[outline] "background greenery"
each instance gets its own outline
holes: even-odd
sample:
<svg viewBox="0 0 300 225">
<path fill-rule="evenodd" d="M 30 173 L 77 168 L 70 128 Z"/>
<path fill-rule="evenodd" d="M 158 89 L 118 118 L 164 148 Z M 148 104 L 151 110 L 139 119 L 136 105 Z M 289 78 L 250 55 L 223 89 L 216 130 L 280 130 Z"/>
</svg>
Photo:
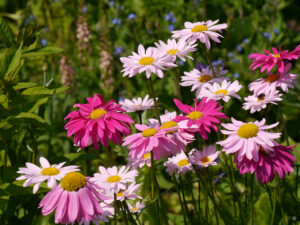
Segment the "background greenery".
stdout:
<svg viewBox="0 0 300 225">
<path fill-rule="evenodd" d="M 254 52 L 261 52 L 274 46 L 292 50 L 300 43 L 300 3 L 295 0 L 255 0 L 251 1 L 227 0 L 185 0 L 128 0 L 124 1 L 88 0 L 84 1 L 66 0 L 0 0 L 0 164 L 1 172 L 0 195 L 0 224 L 54 224 L 53 214 L 44 218 L 37 207 L 40 200 L 48 190 L 44 185 L 36 195 L 32 195 L 32 188 L 22 188 L 23 182 L 16 182 L 16 171 L 28 161 L 37 162 L 38 156 L 46 156 L 52 164 L 64 161 L 81 166 L 85 174 L 90 176 L 96 171 L 99 164 L 105 164 L 105 155 L 103 149 L 98 152 L 91 147 L 84 152 L 76 153 L 77 148 L 73 146 L 73 140 L 68 138 L 64 129 L 64 118 L 72 109 L 73 104 L 79 102 L 83 103 L 87 97 L 99 92 L 106 100 L 144 96 L 149 92 L 144 74 L 138 75 L 131 79 L 122 77 L 120 57 L 130 55 L 132 51 L 136 51 L 138 45 L 151 46 L 158 40 L 166 41 L 171 35 L 170 30 L 182 29 L 185 21 L 220 20 L 221 23 L 226 23 L 230 26 L 223 34 L 224 38 L 221 44 L 214 44 L 210 52 L 216 65 L 224 65 L 229 71 L 227 75 L 233 80 L 238 79 L 245 87 L 241 91 L 242 97 L 250 94 L 246 87 L 250 82 L 263 75 L 249 71 L 250 62 L 248 55 Z M 241 108 L 241 100 L 231 100 L 226 106 L 226 114 L 244 121 L 267 117 L 269 123 L 281 120 L 280 129 L 284 134 L 281 140 L 283 144 L 295 144 L 300 142 L 299 85 L 285 95 L 280 107 L 281 113 L 276 106 L 268 107 L 268 113 L 249 114 Z M 300 189 L 296 187 L 298 173 L 295 172 L 280 183 L 281 192 L 280 199 L 281 204 L 276 213 L 276 221 L 280 224 L 300 224 L 299 203 Z M 158 94 L 161 109 L 175 110 L 172 98 L 176 97 L 176 90 L 173 80 L 175 74 L 190 70 L 200 63 L 206 63 L 200 47 L 193 55 L 194 61 L 178 62 L 178 68 L 166 72 L 163 79 L 155 78 L 155 88 Z M 229 205 L 232 200 L 223 164 L 213 169 L 214 177 L 219 179 L 218 188 L 219 201 L 223 203 L 224 209 L 234 223 L 241 223 Z M 257 224 L 269 224 L 271 210 L 265 186 L 256 185 L 254 200 L 256 220 Z M 171 223 L 182 224 L 177 196 L 172 189 L 165 197 Z M 81 16 L 81 21 L 86 21 L 91 35 L 87 43 L 83 43 L 78 40 L 78 21 Z M 237 171 L 234 178 L 241 198 L 246 198 L 249 192 L 245 182 L 251 177 L 239 176 Z M 160 162 L 158 180 L 163 191 L 173 186 L 171 179 L 164 171 Z M 127 149 L 112 145 L 116 161 L 120 164 L 126 164 Z M 149 187 L 148 183 L 149 177 L 147 169 L 143 169 L 139 180 L 143 185 L 143 196 L 148 199 Z M 194 96 L 190 88 L 182 88 L 184 102 L 191 105 Z M 151 221 L 151 216 L 147 210 L 141 214 L 142 220 Z M 300 148 L 298 144 L 294 153 L 299 163 L 300 157 Z M 293 72 L 299 74 L 300 68 L 299 63 L 294 65 Z M 185 182 L 191 182 L 193 177 L 185 176 Z M 154 116 L 154 112 L 150 111 L 144 117 Z M 210 142 L 216 141 L 216 136 L 211 136 Z M 62 65 L 61 57 L 67 62 Z M 137 121 L 136 115 L 130 115 Z"/>
</svg>

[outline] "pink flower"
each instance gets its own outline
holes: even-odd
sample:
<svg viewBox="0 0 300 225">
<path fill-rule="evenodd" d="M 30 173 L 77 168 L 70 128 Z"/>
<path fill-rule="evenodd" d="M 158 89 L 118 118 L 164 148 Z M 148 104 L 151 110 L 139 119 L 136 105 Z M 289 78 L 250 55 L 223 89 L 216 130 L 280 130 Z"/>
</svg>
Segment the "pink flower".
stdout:
<svg viewBox="0 0 300 225">
<path fill-rule="evenodd" d="M 197 165 L 199 167 L 207 167 L 213 165 L 217 165 L 217 163 L 216 161 L 218 157 L 221 152 L 220 151 L 216 151 L 216 147 L 211 145 L 206 148 L 202 148 L 204 149 L 201 151 L 200 151 L 195 148 L 190 152 L 188 160 L 191 164 Z"/>
<path fill-rule="evenodd" d="M 183 173 L 184 174 L 188 172 L 189 171 L 193 170 L 193 168 L 187 157 L 183 151 L 175 156 L 168 158 L 168 159 L 164 164 L 165 168 L 166 166 L 166 171 L 168 172 L 171 177 L 175 170 L 177 174 Z"/>
<path fill-rule="evenodd" d="M 57 186 L 48 193 L 42 200 L 39 205 L 39 208 L 42 208 L 43 215 L 47 215 L 56 209 L 55 216 L 55 223 L 59 223 L 66 224 L 73 223 L 76 221 L 79 223 L 83 221 L 88 223 L 103 214 L 103 210 L 98 201 L 102 201 L 106 200 L 106 197 L 100 194 L 97 190 L 102 189 L 102 188 L 90 182 L 88 177 L 84 177 L 81 173 L 75 172 L 70 172 L 61 180 L 61 184 Z"/>
<path fill-rule="evenodd" d="M 218 124 L 221 122 L 216 118 L 222 118 L 224 119 L 229 118 L 223 113 L 218 111 L 223 108 L 222 106 L 218 106 L 218 103 L 213 100 L 207 100 L 207 98 L 203 98 L 198 104 L 197 100 L 195 98 L 195 108 L 192 107 L 184 104 L 179 101 L 180 100 L 174 99 L 175 105 L 183 112 L 187 114 L 188 115 L 181 116 L 177 116 L 176 121 L 177 122 L 182 121 L 186 121 L 187 123 L 187 127 L 194 131 L 198 131 L 201 136 L 206 140 L 208 137 L 206 132 L 211 132 L 211 128 L 217 132 L 218 130 L 217 126 L 214 124 Z"/>
<path fill-rule="evenodd" d="M 75 145 L 80 145 L 81 148 L 84 148 L 92 143 L 96 149 L 99 149 L 98 141 L 100 141 L 102 145 L 107 146 L 108 144 L 108 140 L 112 140 L 116 144 L 122 142 L 122 134 L 126 135 L 130 134 L 130 124 L 135 122 L 127 115 L 120 113 L 126 111 L 121 108 L 119 104 L 116 104 L 114 100 L 111 100 L 105 103 L 102 97 L 98 94 L 94 94 L 93 98 L 87 97 L 88 104 L 75 104 L 74 107 L 79 107 L 79 111 L 74 111 L 68 114 L 68 115 L 65 119 L 71 118 L 69 122 L 65 126 L 69 137 L 75 134 L 74 141 Z"/>
<path fill-rule="evenodd" d="M 177 148 L 176 143 L 165 135 L 167 131 L 174 130 L 173 128 L 169 129 L 159 129 L 159 125 L 152 128 L 145 125 L 140 124 L 136 124 L 135 126 L 137 130 L 142 131 L 141 133 L 138 133 L 127 136 L 124 140 L 123 146 L 129 145 L 128 146 L 130 150 L 129 155 L 133 158 L 141 158 L 147 153 L 153 151 L 154 157 L 157 161 L 163 156 L 167 156 L 171 154 L 173 149 Z"/>
<path fill-rule="evenodd" d="M 260 148 L 259 153 L 259 161 L 250 160 L 245 156 L 239 163 L 236 155 L 234 162 L 237 162 L 237 168 L 239 168 L 240 174 L 243 174 L 251 172 L 252 174 L 256 171 L 256 176 L 258 181 L 259 181 L 263 184 L 270 182 L 275 178 L 276 172 L 281 179 L 290 172 L 293 172 L 293 164 L 296 160 L 294 156 L 289 152 L 294 150 L 292 148 L 296 146 L 285 146 L 279 145 L 273 147 L 273 150 L 269 152 L 264 150 L 263 148 Z"/>
<path fill-rule="evenodd" d="M 254 69 L 252 70 L 256 70 L 258 67 L 262 66 L 261 71 L 262 72 L 266 70 L 266 68 L 269 73 L 272 70 L 275 65 L 277 65 L 279 73 L 284 73 L 284 69 L 286 61 L 290 61 L 296 59 L 300 56 L 300 54 L 299 45 L 296 49 L 289 53 L 288 50 L 281 50 L 281 46 L 278 51 L 275 47 L 272 47 L 272 49 L 273 53 L 269 52 L 270 51 L 265 50 L 266 56 L 265 54 L 255 53 L 249 55 L 249 58 L 254 59 L 253 63 L 249 67 Z"/>
</svg>

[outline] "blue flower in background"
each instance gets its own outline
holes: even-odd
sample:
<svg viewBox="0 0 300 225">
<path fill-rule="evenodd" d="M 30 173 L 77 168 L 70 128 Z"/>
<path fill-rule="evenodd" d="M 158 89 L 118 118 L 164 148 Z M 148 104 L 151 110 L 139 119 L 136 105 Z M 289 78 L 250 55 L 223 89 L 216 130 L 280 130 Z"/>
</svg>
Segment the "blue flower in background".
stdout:
<svg viewBox="0 0 300 225">
<path fill-rule="evenodd" d="M 171 19 L 171 23 L 175 23 L 176 21 L 176 17 L 174 15 Z"/>
<path fill-rule="evenodd" d="M 278 29 L 274 28 L 273 30 L 276 35 L 280 34 L 279 33 Z"/>
<path fill-rule="evenodd" d="M 179 65 L 182 66 L 184 65 L 184 61 L 180 60 L 179 61 Z"/>
<path fill-rule="evenodd" d="M 218 64 L 218 62 L 217 61 L 213 61 L 212 64 L 212 66 L 217 66 Z"/>
<path fill-rule="evenodd" d="M 135 18 L 135 14 L 132 13 L 128 15 L 128 19 L 133 20 Z"/>
<path fill-rule="evenodd" d="M 237 51 L 240 52 L 242 51 L 242 49 L 241 45 L 238 45 L 237 47 Z"/>
<path fill-rule="evenodd" d="M 148 29 L 147 32 L 149 34 L 153 33 L 152 32 L 152 31 Z"/>
<path fill-rule="evenodd" d="M 170 20 L 170 15 L 168 14 L 165 15 L 165 20 L 168 21 Z"/>
<path fill-rule="evenodd" d="M 196 63 L 196 64 L 195 68 L 199 70 L 201 70 L 207 67 L 208 67 L 208 65 L 201 63 Z"/>
<path fill-rule="evenodd" d="M 114 52 L 114 55 L 117 55 L 122 53 L 122 47 L 117 47 Z"/>
<path fill-rule="evenodd" d="M 237 72 L 233 74 L 234 78 L 237 78 L 235 79 L 239 78 L 239 72 L 238 74 Z"/>
<path fill-rule="evenodd" d="M 246 37 L 243 41 L 244 44 L 245 42 L 245 44 L 249 43 L 249 39 L 247 38 Z"/>
<path fill-rule="evenodd" d="M 172 31 L 174 30 L 174 28 L 173 24 L 170 24 L 168 27 L 169 30 Z"/>
<path fill-rule="evenodd" d="M 230 58 L 233 57 L 233 53 L 231 52 L 230 52 L 226 55 Z"/>
<path fill-rule="evenodd" d="M 87 12 L 87 6 L 84 6 L 82 10 L 82 12 Z"/>
<path fill-rule="evenodd" d="M 239 60 L 236 58 L 234 58 L 233 60 L 233 64 L 234 62 L 235 64 L 239 63 Z"/>
<path fill-rule="evenodd" d="M 109 5 L 112 6 L 114 5 L 114 1 L 110 0 L 112 1 L 109 1 Z"/>
<path fill-rule="evenodd" d="M 121 24 L 121 20 L 120 19 L 114 18 L 112 21 L 113 24 L 116 25 L 120 25 Z"/>
<path fill-rule="evenodd" d="M 41 43 L 44 47 L 47 43 L 46 39 L 41 39 Z"/>
<path fill-rule="evenodd" d="M 271 37 L 271 34 L 267 32 L 263 32 L 264 37 L 268 38 L 270 41 Z"/>
<path fill-rule="evenodd" d="M 217 62 L 218 64 L 222 64 L 224 62 L 220 59 L 218 59 Z"/>
<path fill-rule="evenodd" d="M 194 4 L 197 5 L 200 3 L 196 0 L 194 0 Z"/>
<path fill-rule="evenodd" d="M 125 100 L 121 97 L 119 97 L 118 102 Z"/>
</svg>

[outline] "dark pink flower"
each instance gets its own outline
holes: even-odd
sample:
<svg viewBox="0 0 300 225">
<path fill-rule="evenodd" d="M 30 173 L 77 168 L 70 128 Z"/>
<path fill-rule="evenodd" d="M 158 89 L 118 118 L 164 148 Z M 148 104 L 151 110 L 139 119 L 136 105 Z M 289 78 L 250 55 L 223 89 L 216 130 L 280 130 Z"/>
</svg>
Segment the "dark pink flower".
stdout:
<svg viewBox="0 0 300 225">
<path fill-rule="evenodd" d="M 108 140 L 112 140 L 116 145 L 117 143 L 121 144 L 122 140 L 122 134 L 126 135 L 130 134 L 130 123 L 134 123 L 130 116 L 119 112 L 125 112 L 118 103 L 117 105 L 114 100 L 109 100 L 108 102 L 104 102 L 103 98 L 98 94 L 94 94 L 93 98 L 87 97 L 88 104 L 75 104 L 74 107 L 78 107 L 80 109 L 78 111 L 74 111 L 68 114 L 68 115 L 65 119 L 71 118 L 69 122 L 65 126 L 69 137 L 75 134 L 74 140 L 74 144 L 84 148 L 92 143 L 96 149 L 99 149 L 99 145 L 98 142 L 100 141 L 102 145 L 107 146 L 108 144 Z"/>
</svg>

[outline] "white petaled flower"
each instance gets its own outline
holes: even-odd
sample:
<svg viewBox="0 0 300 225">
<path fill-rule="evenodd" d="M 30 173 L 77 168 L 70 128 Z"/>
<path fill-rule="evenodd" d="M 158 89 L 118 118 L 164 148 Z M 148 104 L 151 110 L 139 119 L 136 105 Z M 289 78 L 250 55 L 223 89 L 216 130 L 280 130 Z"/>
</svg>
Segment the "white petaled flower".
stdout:
<svg viewBox="0 0 300 225">
<path fill-rule="evenodd" d="M 169 39 L 166 44 L 162 41 L 159 41 L 159 43 L 155 43 L 155 44 L 159 51 L 160 51 L 164 54 L 172 55 L 177 57 L 181 59 L 182 61 L 186 61 L 185 57 L 187 57 L 191 59 L 194 59 L 190 56 L 187 56 L 188 53 L 193 52 L 197 50 L 196 48 L 197 44 L 194 43 L 196 42 L 187 42 L 184 40 L 179 40 L 178 42 L 174 39 Z"/>
<path fill-rule="evenodd" d="M 180 85 L 183 86 L 192 86 L 191 92 L 196 90 L 196 96 L 197 94 L 198 96 L 201 91 L 207 84 L 218 83 L 222 82 L 224 80 L 228 80 L 228 78 L 224 77 L 220 77 L 223 75 L 228 72 L 221 67 L 219 68 L 214 67 L 214 69 L 216 77 L 214 77 L 212 72 L 210 68 L 206 67 L 207 68 L 203 68 L 200 72 L 198 69 L 194 69 L 190 72 L 184 72 L 184 76 L 181 76 L 182 83 L 181 81 Z"/>
<path fill-rule="evenodd" d="M 232 83 L 225 80 L 223 80 L 221 84 L 217 83 L 209 84 L 207 84 L 205 88 L 200 91 L 199 95 L 196 96 L 196 98 L 200 98 L 201 99 L 205 97 L 206 97 L 209 99 L 219 100 L 223 100 L 224 102 L 228 102 L 230 99 L 230 97 L 234 97 L 240 99 L 240 96 L 236 94 L 242 87 L 237 80 Z"/>
<path fill-rule="evenodd" d="M 146 165 L 149 167 L 151 167 L 151 154 L 150 152 L 146 152 L 142 157 L 143 158 L 133 158 L 129 156 L 127 159 L 129 161 L 128 166 L 132 167 L 133 169 L 145 167 L 143 166 Z"/>
<path fill-rule="evenodd" d="M 79 171 L 79 170 L 78 166 L 69 166 L 63 167 L 63 165 L 67 162 L 63 162 L 57 165 L 56 164 L 52 165 L 50 165 L 49 161 L 45 158 L 44 157 L 40 157 L 39 161 L 42 167 L 42 168 L 39 167 L 29 162 L 26 163 L 26 167 L 22 167 L 16 172 L 22 175 L 15 180 L 26 180 L 23 185 L 23 187 L 26 187 L 30 185 L 35 184 L 33 188 L 33 193 L 37 192 L 42 182 L 47 181 L 47 186 L 52 189 L 53 188 L 57 185 L 57 180 L 61 180 L 67 173 L 74 171 Z"/>
<path fill-rule="evenodd" d="M 118 201 L 123 201 L 127 199 L 134 200 L 137 198 L 141 199 L 143 198 L 135 193 L 138 192 L 140 188 L 140 184 L 132 183 L 130 184 L 126 184 L 126 188 L 125 189 L 121 189 L 118 193 L 115 193 Z M 112 190 L 109 194 L 108 192 L 109 201 L 105 201 L 108 203 L 112 203 L 114 200 L 114 193 Z"/>
<path fill-rule="evenodd" d="M 129 210 L 133 213 L 139 213 L 144 207 L 145 209 L 145 206 L 143 202 L 137 201 L 135 204 L 135 206 L 132 206 L 129 202 L 128 204 Z"/>
<path fill-rule="evenodd" d="M 220 153 L 221 152 L 216 151 L 216 147 L 211 145 L 206 148 L 203 148 L 202 152 L 194 148 L 190 153 L 188 159 L 191 164 L 197 165 L 200 167 L 207 167 L 213 165 L 217 165 L 216 159 L 217 159 Z"/>
<path fill-rule="evenodd" d="M 122 107 L 123 108 L 128 112 L 132 112 L 143 111 L 150 109 L 154 107 L 154 101 L 151 97 L 149 100 L 149 95 L 146 95 L 144 99 L 140 98 L 142 97 L 134 98 L 132 100 L 126 99 L 123 101 L 119 101 L 119 103 Z"/>
<path fill-rule="evenodd" d="M 146 77 L 149 79 L 152 73 L 156 74 L 158 77 L 163 78 L 164 74 L 163 75 L 163 70 L 165 70 L 165 67 L 175 67 L 178 65 L 174 64 L 175 57 L 173 55 L 163 54 L 157 48 L 151 47 L 150 47 L 145 50 L 143 46 L 139 44 L 138 50 L 138 54 L 134 52 L 131 56 L 127 57 L 121 57 L 120 59 L 123 64 L 124 69 L 121 71 L 124 72 L 123 76 L 127 76 L 132 77 L 136 75 L 137 73 L 141 73 L 146 72 Z"/>
<path fill-rule="evenodd" d="M 298 77 L 298 75 L 296 74 L 289 73 L 290 67 L 291 69 L 291 65 L 289 62 L 285 68 L 283 73 L 281 75 L 279 72 L 274 74 L 269 73 L 267 77 L 265 78 L 260 78 L 249 84 L 249 90 L 255 92 L 253 93 L 259 95 L 259 94 L 267 92 L 271 90 L 275 90 L 277 87 L 281 88 L 284 92 L 288 93 L 288 88 L 294 88 L 294 84 L 295 84 Z"/>
<path fill-rule="evenodd" d="M 268 103 L 275 104 L 277 105 L 277 103 L 275 102 L 282 101 L 282 97 L 281 99 L 282 94 L 278 94 L 280 93 L 276 90 L 274 89 L 269 89 L 267 92 L 259 94 L 255 94 L 251 96 L 244 98 L 246 102 L 244 103 L 243 104 L 243 109 L 248 110 L 250 110 L 250 113 L 253 113 L 261 111 L 261 109 L 265 109 L 266 108 Z"/>
<path fill-rule="evenodd" d="M 167 162 L 164 163 L 164 165 L 167 169 L 166 170 L 170 175 L 171 176 L 176 170 L 177 174 L 183 173 L 184 174 L 188 172 L 189 171 L 193 170 L 193 168 L 187 157 L 183 151 L 175 156 L 168 158 Z"/>
<path fill-rule="evenodd" d="M 209 21 L 197 22 L 196 23 L 186 22 L 184 23 L 185 29 L 174 31 L 172 31 L 173 35 L 171 36 L 174 38 L 186 40 L 191 41 L 199 40 L 204 44 L 205 44 L 207 49 L 210 49 L 211 44 L 210 43 L 210 39 L 218 43 L 220 43 L 219 37 L 223 38 L 224 37 L 217 32 L 220 32 L 228 27 L 226 23 L 220 24 L 216 24 L 220 21 L 218 20 L 214 21 L 208 20 Z"/>
<path fill-rule="evenodd" d="M 93 177 L 90 180 L 95 183 L 102 187 L 104 186 L 108 189 L 113 189 L 115 193 L 117 193 L 121 190 L 126 188 L 126 184 L 129 183 L 135 182 L 135 178 L 138 174 L 139 173 L 135 170 L 128 170 L 131 168 L 124 166 L 122 166 L 118 172 L 118 170 L 116 166 L 110 167 L 112 168 L 107 168 L 107 169 L 101 166 L 99 168 L 100 173 L 95 173 Z"/>
</svg>

